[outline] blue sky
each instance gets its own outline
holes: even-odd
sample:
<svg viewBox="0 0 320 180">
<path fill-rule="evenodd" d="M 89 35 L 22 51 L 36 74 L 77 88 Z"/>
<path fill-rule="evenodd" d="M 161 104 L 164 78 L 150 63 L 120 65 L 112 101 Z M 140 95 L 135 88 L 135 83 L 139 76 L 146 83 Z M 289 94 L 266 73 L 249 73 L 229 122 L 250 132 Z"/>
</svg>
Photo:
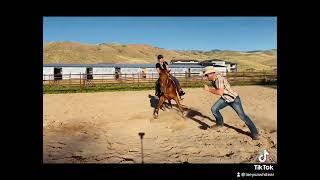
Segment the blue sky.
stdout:
<svg viewBox="0 0 320 180">
<path fill-rule="evenodd" d="M 277 17 L 181 17 L 110 17 L 43 17 L 43 39 L 44 43 L 56 41 L 67 41 L 78 42 L 88 44 L 110 43 L 131 44 L 148 44 L 154 46 L 171 50 L 202 50 L 206 51 L 214 49 L 247 51 L 254 50 L 264 50 L 277 48 Z"/>
</svg>

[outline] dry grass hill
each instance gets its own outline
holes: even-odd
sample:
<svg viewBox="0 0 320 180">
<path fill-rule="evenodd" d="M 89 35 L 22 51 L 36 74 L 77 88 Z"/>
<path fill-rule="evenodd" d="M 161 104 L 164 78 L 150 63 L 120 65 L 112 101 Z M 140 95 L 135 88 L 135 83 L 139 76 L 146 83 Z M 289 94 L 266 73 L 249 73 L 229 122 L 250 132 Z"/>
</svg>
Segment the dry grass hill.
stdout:
<svg viewBox="0 0 320 180">
<path fill-rule="evenodd" d="M 168 61 L 172 59 L 195 59 L 199 60 L 220 59 L 239 64 L 239 71 L 248 69 L 261 70 L 272 70 L 277 68 L 277 50 L 275 49 L 264 51 L 250 51 L 246 52 L 234 51 L 224 51 L 220 50 L 202 51 L 194 50 L 188 51 L 170 50 L 143 44 L 129 44 L 125 45 L 113 43 L 108 44 L 104 43 L 96 45 L 88 44 L 83 44 L 75 42 L 52 42 L 44 44 L 43 49 L 44 50 L 43 57 L 43 64 L 51 63 L 80 64 L 112 63 L 155 63 L 157 54 L 163 54 Z"/>
</svg>

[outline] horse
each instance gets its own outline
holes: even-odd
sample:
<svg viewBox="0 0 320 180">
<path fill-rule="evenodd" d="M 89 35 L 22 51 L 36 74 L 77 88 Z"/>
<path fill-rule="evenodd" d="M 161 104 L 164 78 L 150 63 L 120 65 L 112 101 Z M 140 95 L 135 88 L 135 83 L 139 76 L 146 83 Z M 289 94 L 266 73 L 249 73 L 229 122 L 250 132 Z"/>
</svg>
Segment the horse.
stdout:
<svg viewBox="0 0 320 180">
<path fill-rule="evenodd" d="M 162 93 L 160 87 L 159 79 L 158 79 L 155 84 L 155 89 L 156 93 L 155 94 L 158 98 L 159 100 L 160 98 L 162 95 Z M 163 103 L 167 109 L 169 106 L 171 110 L 172 109 L 172 105 L 170 100 L 167 100 L 168 102 L 166 105 L 165 102 Z M 162 109 L 164 112 L 164 106 L 163 106 L 159 109 Z"/>
<path fill-rule="evenodd" d="M 177 105 L 183 116 L 183 110 L 180 103 L 176 89 L 176 86 L 174 82 L 170 77 L 169 73 L 165 70 L 161 70 L 160 68 L 159 80 L 160 84 L 161 93 L 158 105 L 157 106 L 154 110 L 154 111 L 153 115 L 156 120 L 158 117 L 159 108 L 162 108 L 163 104 L 166 101 L 164 100 L 168 100 L 170 104 L 172 103 L 170 102 L 173 98 L 175 100 Z"/>
</svg>

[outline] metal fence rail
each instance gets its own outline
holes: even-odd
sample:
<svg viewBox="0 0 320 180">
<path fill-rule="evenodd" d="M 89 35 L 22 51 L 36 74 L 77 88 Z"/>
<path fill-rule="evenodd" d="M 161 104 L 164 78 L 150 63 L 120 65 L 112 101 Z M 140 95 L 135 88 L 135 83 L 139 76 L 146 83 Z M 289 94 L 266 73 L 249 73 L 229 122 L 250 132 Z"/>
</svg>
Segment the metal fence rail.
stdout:
<svg viewBox="0 0 320 180">
<path fill-rule="evenodd" d="M 146 74 L 137 73 L 127 74 L 83 74 L 61 74 L 57 75 L 51 74 L 48 75 L 44 74 L 43 77 L 43 85 L 48 85 L 53 86 L 57 85 L 78 86 L 93 86 L 97 84 L 132 84 L 130 83 L 139 84 L 143 84 L 154 83 L 159 78 L 158 73 Z M 259 81 L 263 80 L 268 81 L 277 81 L 277 72 L 231 72 L 226 74 L 227 79 L 231 82 L 244 81 Z M 198 82 L 202 82 L 206 80 L 197 73 L 172 73 L 172 75 L 176 77 L 182 85 Z"/>
</svg>

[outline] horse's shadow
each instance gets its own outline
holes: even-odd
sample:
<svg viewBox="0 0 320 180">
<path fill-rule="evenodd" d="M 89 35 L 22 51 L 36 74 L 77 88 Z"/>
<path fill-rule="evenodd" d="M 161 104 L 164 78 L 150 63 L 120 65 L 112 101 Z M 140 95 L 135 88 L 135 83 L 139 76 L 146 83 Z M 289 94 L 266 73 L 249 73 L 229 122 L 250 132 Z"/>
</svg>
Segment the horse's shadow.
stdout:
<svg viewBox="0 0 320 180">
<path fill-rule="evenodd" d="M 182 107 L 183 111 L 186 112 L 186 117 L 200 124 L 199 128 L 203 130 L 206 130 L 210 128 L 210 126 L 206 123 L 194 117 L 198 116 L 209 120 L 212 122 L 216 123 L 216 121 L 209 117 L 194 109 L 183 106 Z M 239 133 L 250 136 L 250 132 L 244 131 L 243 130 L 225 123 L 224 124 L 225 127 L 233 129 Z M 154 108 L 156 108 L 159 102 L 159 99 L 155 96 L 149 95 L 150 101 L 150 106 Z M 169 103 L 165 102 L 164 104 L 166 107 L 170 107 Z M 172 106 L 177 108 L 179 107 L 175 104 L 172 104 Z"/>
</svg>

